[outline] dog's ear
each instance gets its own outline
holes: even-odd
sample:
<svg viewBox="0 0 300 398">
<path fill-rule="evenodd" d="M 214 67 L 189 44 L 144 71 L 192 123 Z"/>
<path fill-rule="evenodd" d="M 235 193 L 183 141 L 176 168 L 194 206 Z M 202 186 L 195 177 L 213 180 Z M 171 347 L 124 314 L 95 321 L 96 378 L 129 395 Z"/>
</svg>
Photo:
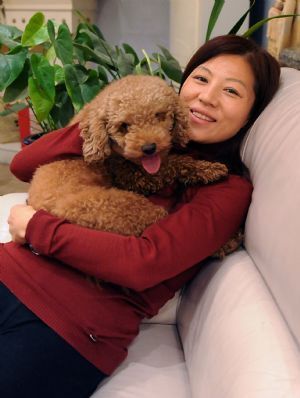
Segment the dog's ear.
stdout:
<svg viewBox="0 0 300 398">
<path fill-rule="evenodd" d="M 184 147 L 188 142 L 190 139 L 188 133 L 189 128 L 188 109 L 183 103 L 178 96 L 176 99 L 174 110 L 174 122 L 172 130 L 172 142 L 180 145 Z"/>
<path fill-rule="evenodd" d="M 79 124 L 81 131 L 80 135 L 83 139 L 83 154 L 84 158 L 87 163 L 102 162 L 109 156 L 111 152 L 106 125 L 105 105 L 97 99 L 94 99 L 91 103 L 86 105 L 81 112 Z"/>
</svg>

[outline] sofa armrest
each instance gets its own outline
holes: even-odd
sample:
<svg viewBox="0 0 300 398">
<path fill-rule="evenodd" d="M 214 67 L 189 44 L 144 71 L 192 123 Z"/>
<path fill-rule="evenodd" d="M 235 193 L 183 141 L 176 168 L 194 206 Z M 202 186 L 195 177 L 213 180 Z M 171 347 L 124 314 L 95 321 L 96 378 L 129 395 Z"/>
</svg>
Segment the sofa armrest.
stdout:
<svg viewBox="0 0 300 398">
<path fill-rule="evenodd" d="M 215 261 L 204 267 L 183 294 L 178 314 L 178 328 L 184 351 L 193 397 L 249 398 L 280 398 L 284 397 L 295 398 L 300 397 L 300 360 L 299 349 L 274 299 L 255 265 L 245 250 L 240 250 L 225 258 L 223 262 Z"/>
<path fill-rule="evenodd" d="M 25 203 L 27 198 L 27 193 L 11 193 L 4 195 L 0 196 L 0 242 L 3 243 L 7 242 L 11 240 L 11 236 L 10 236 L 8 227 L 7 220 L 10 210 L 10 208 L 14 205 L 22 203 Z"/>
</svg>

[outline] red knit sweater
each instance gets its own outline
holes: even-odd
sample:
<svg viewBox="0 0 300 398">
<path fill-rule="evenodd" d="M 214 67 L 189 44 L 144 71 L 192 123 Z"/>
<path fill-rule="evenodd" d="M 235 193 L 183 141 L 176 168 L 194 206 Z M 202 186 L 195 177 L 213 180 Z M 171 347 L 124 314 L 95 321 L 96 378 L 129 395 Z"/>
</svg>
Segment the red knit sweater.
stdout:
<svg viewBox="0 0 300 398">
<path fill-rule="evenodd" d="M 141 320 L 156 314 L 161 306 L 182 286 L 196 274 L 199 267 L 198 263 L 209 256 L 225 243 L 239 227 L 245 216 L 250 202 L 252 188 L 249 182 L 239 176 L 230 176 L 227 180 L 211 185 L 188 189 L 174 212 L 158 223 L 147 228 L 141 238 L 124 236 L 84 228 L 54 217 L 44 211 L 38 211 L 29 222 L 26 233 L 27 242 L 41 255 L 34 255 L 28 247 L 12 243 L 0 245 L 0 279 L 21 301 L 87 359 L 106 374 L 110 374 L 127 355 L 127 348 L 138 332 Z M 38 165 L 68 156 L 81 155 L 82 143 L 77 124 L 46 135 L 17 154 L 10 167 L 14 174 L 24 181 L 29 181 L 33 172 Z M 173 198 L 163 196 L 155 199 L 167 206 Z M 99 288 L 87 274 L 105 281 Z"/>
</svg>

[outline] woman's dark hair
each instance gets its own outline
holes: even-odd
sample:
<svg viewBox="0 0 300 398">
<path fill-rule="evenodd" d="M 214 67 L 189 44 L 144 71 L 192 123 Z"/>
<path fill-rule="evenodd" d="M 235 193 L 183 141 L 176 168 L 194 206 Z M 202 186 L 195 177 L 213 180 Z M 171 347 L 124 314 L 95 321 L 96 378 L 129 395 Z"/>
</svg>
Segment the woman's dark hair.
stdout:
<svg viewBox="0 0 300 398">
<path fill-rule="evenodd" d="M 254 76 L 254 86 L 255 100 L 247 123 L 235 136 L 228 140 L 217 144 L 202 145 L 190 143 L 191 146 L 196 146 L 204 156 L 206 151 L 218 161 L 221 161 L 227 165 L 231 173 L 240 174 L 245 174 L 246 168 L 240 157 L 240 147 L 243 139 L 249 128 L 272 99 L 278 88 L 280 79 L 280 66 L 276 59 L 272 56 L 264 49 L 252 40 L 236 35 L 222 35 L 214 38 L 208 41 L 197 50 L 188 63 L 184 71 L 181 83 L 181 87 L 187 78 L 195 68 L 212 58 L 223 55 L 240 55 L 247 61 L 253 72 Z"/>
</svg>

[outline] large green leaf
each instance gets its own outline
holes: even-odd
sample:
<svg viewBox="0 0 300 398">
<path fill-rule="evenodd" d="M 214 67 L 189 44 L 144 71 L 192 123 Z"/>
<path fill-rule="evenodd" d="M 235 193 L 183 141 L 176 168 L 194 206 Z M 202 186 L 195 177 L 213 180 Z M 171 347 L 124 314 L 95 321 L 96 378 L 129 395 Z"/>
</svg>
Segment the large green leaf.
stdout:
<svg viewBox="0 0 300 398">
<path fill-rule="evenodd" d="M 74 107 L 77 113 L 81 108 L 82 108 L 84 104 L 84 100 L 82 94 L 81 88 L 82 82 L 82 75 L 81 77 L 82 72 L 78 70 L 75 66 L 71 65 L 65 65 L 64 68 L 65 78 L 65 82 L 67 90 L 68 93 L 72 101 Z"/>
<path fill-rule="evenodd" d="M 166 60 L 162 55 L 161 58 L 161 68 L 168 78 L 175 81 L 175 82 L 180 83 L 181 81 L 182 76 L 182 72 L 181 68 L 178 68 L 177 62 L 170 60 Z"/>
<path fill-rule="evenodd" d="M 102 51 L 102 44 L 103 40 L 97 36 L 94 32 L 90 31 L 88 28 L 84 27 L 79 32 L 78 36 L 77 36 L 75 41 L 88 46 L 94 49 L 97 49 L 99 46 Z"/>
<path fill-rule="evenodd" d="M 84 101 L 84 103 L 90 102 L 99 92 L 105 85 L 105 83 L 100 80 L 96 71 L 94 70 L 90 70 L 88 76 L 88 78 L 82 86 L 81 88 L 82 90 L 82 94 Z"/>
<path fill-rule="evenodd" d="M 0 44 L 4 45 L 10 49 L 14 48 L 20 44 L 20 40 L 22 33 L 22 31 L 17 28 L 16 27 L 2 24 L 0 24 Z"/>
<path fill-rule="evenodd" d="M 30 61 L 34 80 L 38 82 L 39 90 L 43 91 L 44 95 L 48 97 L 49 100 L 54 102 L 55 94 L 55 72 L 54 67 L 50 65 L 47 59 L 39 54 L 32 54 Z"/>
<path fill-rule="evenodd" d="M 43 13 L 39 12 L 32 16 L 26 26 L 22 36 L 21 42 L 23 46 L 28 47 L 35 46 L 42 43 L 46 42 L 49 38 L 47 27 L 45 24 L 45 18 Z"/>
<path fill-rule="evenodd" d="M 59 65 L 54 65 L 55 79 L 55 84 L 57 85 L 63 83 L 64 83 L 64 68 Z"/>
<path fill-rule="evenodd" d="M 70 120 L 74 114 L 74 108 L 72 104 L 71 100 L 66 91 L 65 85 L 57 86 L 57 91 L 54 105 L 50 112 L 51 118 L 55 124 L 56 128 L 61 128 L 67 125 Z"/>
<path fill-rule="evenodd" d="M 154 54 L 157 58 L 162 70 L 166 75 L 167 77 L 176 82 L 179 83 L 181 82 L 182 74 L 182 70 L 179 63 L 165 47 L 161 46 L 159 46 L 163 54 L 163 55 L 158 54 Z"/>
<path fill-rule="evenodd" d="M 104 36 L 100 29 L 96 25 L 87 23 L 86 22 L 83 22 L 79 23 L 76 30 L 75 39 L 75 41 L 82 30 L 88 30 L 91 32 L 92 32 L 97 35 L 100 39 L 105 40 Z"/>
<path fill-rule="evenodd" d="M 66 65 L 64 66 L 65 78 L 65 82 L 68 93 L 72 101 L 74 107 L 77 112 L 83 107 L 85 103 L 91 100 L 99 91 L 105 84 L 99 80 L 98 75 L 96 71 L 88 71 L 83 68 L 79 66 Z"/>
<path fill-rule="evenodd" d="M 226 0 L 215 0 L 214 3 L 210 16 L 207 29 L 205 41 L 209 40 L 212 32 L 218 19 L 224 5 L 225 1 Z"/>
<path fill-rule="evenodd" d="M 94 48 L 93 40 L 89 33 L 90 32 L 85 29 L 82 29 L 78 35 L 76 37 L 74 41 L 74 43 L 76 43 L 84 45 L 92 49 Z"/>
<path fill-rule="evenodd" d="M 21 37 L 23 32 L 17 28 L 18 27 L 2 24 L 0 24 L 0 34 L 4 37 L 6 37 L 10 39 L 15 40 Z"/>
<path fill-rule="evenodd" d="M 116 70 L 116 66 L 115 65 L 112 61 L 110 57 L 98 51 L 92 49 L 84 45 L 76 43 L 74 43 L 74 47 L 78 48 L 84 55 L 86 61 L 91 61 L 101 65 L 105 66 L 114 70 Z"/>
<path fill-rule="evenodd" d="M 58 57 L 62 62 L 64 64 L 71 64 L 73 61 L 73 50 L 72 37 L 68 27 L 66 24 L 63 24 L 59 26 L 57 37 L 54 43 L 55 50 Z"/>
<path fill-rule="evenodd" d="M 50 40 L 52 44 L 54 43 L 55 39 L 55 26 L 53 21 L 52 20 L 48 20 L 47 23 L 47 29 L 49 37 Z"/>
<path fill-rule="evenodd" d="M 2 35 L 0 31 L 0 45 L 3 45 L 10 49 L 14 48 L 20 44 L 19 42 L 6 37 L 7 36 Z"/>
<path fill-rule="evenodd" d="M 4 55 L 0 53 L 0 91 L 4 90 L 8 86 L 17 78 L 23 69 L 25 61 L 27 54 L 27 50 L 20 47 L 16 47 L 8 54 Z"/>
<path fill-rule="evenodd" d="M 99 65 L 98 66 L 97 68 L 98 74 L 99 79 L 105 83 L 106 84 L 108 83 L 108 79 L 107 75 L 106 70 L 103 66 Z"/>
<path fill-rule="evenodd" d="M 55 64 L 57 57 L 56 52 L 54 46 L 55 45 L 51 45 L 47 50 L 45 53 L 45 57 L 48 61 L 51 65 Z"/>
<path fill-rule="evenodd" d="M 28 96 L 28 81 L 30 70 L 30 64 L 28 59 L 26 59 L 24 65 L 23 69 L 17 78 L 7 87 L 6 88 L 3 97 L 4 102 L 8 103 L 11 102 L 18 100 L 22 100 Z"/>
<path fill-rule="evenodd" d="M 120 77 L 121 76 L 125 76 L 133 73 L 135 65 L 134 61 L 134 57 L 132 54 L 128 54 L 124 53 L 121 49 L 119 49 L 119 53 L 117 59 L 117 65 Z"/>
<path fill-rule="evenodd" d="M 41 122 L 47 118 L 54 104 L 54 100 L 51 100 L 41 87 L 36 79 L 30 77 L 28 83 L 28 90 L 34 111 L 38 121 Z"/>
<path fill-rule="evenodd" d="M 139 62 L 139 58 L 136 52 L 129 44 L 125 43 L 123 43 L 122 46 L 127 54 L 129 54 L 133 55 L 134 59 L 134 63 L 136 66 Z"/>
<path fill-rule="evenodd" d="M 182 73 L 182 69 L 178 61 L 173 56 L 168 49 L 162 46 L 159 46 L 164 56 L 165 62 L 164 60 L 164 65 L 166 60 L 167 65 L 166 66 L 166 67 L 172 74 L 176 78 L 174 79 L 177 83 L 179 78 L 180 79 L 181 79 Z M 173 79 L 172 77 L 168 75 L 171 79 Z"/>
<path fill-rule="evenodd" d="M 263 19 L 259 21 L 253 25 L 245 32 L 244 32 L 242 36 L 248 38 L 246 37 L 250 37 L 253 33 L 264 25 L 264 24 L 273 19 L 300 16 L 300 14 L 283 14 L 285 15 L 280 15 Z"/>
<path fill-rule="evenodd" d="M 159 47 L 161 50 L 165 58 L 168 60 L 176 61 L 178 68 L 180 68 L 180 64 L 178 62 L 173 56 L 168 49 L 162 46 L 159 46 Z"/>
<path fill-rule="evenodd" d="M 97 54 L 101 54 L 106 57 L 110 60 L 109 63 L 115 67 L 117 69 L 116 65 L 118 56 L 118 54 L 117 50 L 104 40 L 100 39 L 94 44 L 94 48 L 97 53 Z"/>
<path fill-rule="evenodd" d="M 98 26 L 94 24 L 90 24 L 92 25 L 88 25 L 89 29 L 93 31 L 99 38 L 105 41 L 105 38 L 102 32 Z"/>
<path fill-rule="evenodd" d="M 32 54 L 30 61 L 33 76 L 29 78 L 29 88 L 28 92 L 31 100 L 34 111 L 39 122 L 45 120 L 48 116 L 50 111 L 54 105 L 55 95 L 54 67 L 49 64 L 48 60 L 44 57 L 40 55 L 36 54 Z"/>
</svg>

